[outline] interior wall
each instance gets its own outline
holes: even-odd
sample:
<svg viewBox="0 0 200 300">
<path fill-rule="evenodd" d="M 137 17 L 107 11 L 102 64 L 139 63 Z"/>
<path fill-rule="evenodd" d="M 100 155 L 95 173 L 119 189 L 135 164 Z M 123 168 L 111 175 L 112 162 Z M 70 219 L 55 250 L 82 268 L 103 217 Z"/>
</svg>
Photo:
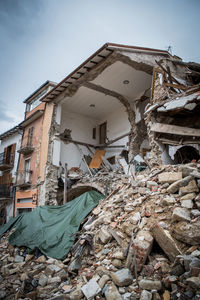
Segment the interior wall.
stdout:
<svg viewBox="0 0 200 300">
<path fill-rule="evenodd" d="M 63 110 L 62 109 L 60 132 L 63 132 L 66 128 L 71 130 L 71 135 L 73 139 L 78 141 L 95 145 L 98 143 L 98 134 L 94 140 L 92 135 L 94 127 L 98 133 L 97 126 L 98 121 L 90 117 L 83 116 L 83 115 Z M 82 160 L 80 153 L 76 145 L 72 143 L 68 144 L 61 142 L 60 158 L 63 168 L 65 163 L 67 163 L 69 169 L 72 167 L 80 167 L 83 171 L 87 171 L 87 168 Z M 90 154 L 89 150 L 84 146 L 79 146 L 85 155 Z"/>
<path fill-rule="evenodd" d="M 128 120 L 128 117 L 124 107 L 123 106 L 117 110 L 113 110 L 113 112 L 106 115 L 105 116 L 99 123 L 100 124 L 107 122 L 107 136 L 108 140 L 112 140 L 120 136 L 129 132 L 131 128 L 130 123 Z M 121 151 L 127 148 L 106 148 L 106 152 L 105 157 L 111 157 L 111 156 L 120 154 Z M 113 145 L 124 145 L 127 147 L 128 140 L 128 136 L 119 140 L 112 144 Z"/>
<path fill-rule="evenodd" d="M 63 109 L 61 115 L 60 133 L 67 129 L 71 129 L 71 135 L 73 139 L 78 141 L 87 143 L 95 145 L 99 145 L 99 125 L 107 121 L 107 136 L 108 140 L 112 140 L 130 131 L 130 124 L 128 120 L 127 114 L 123 106 L 121 107 L 111 113 L 108 113 L 105 117 L 100 120 L 98 120 L 72 112 L 67 111 Z M 85 172 L 88 170 L 85 164 L 82 160 L 81 154 L 76 145 L 71 143 L 67 144 L 62 141 L 54 140 L 53 155 L 54 159 L 52 164 L 59 166 L 59 160 L 64 168 L 65 163 L 68 163 L 68 169 L 74 167 L 79 167 Z M 120 154 L 123 148 L 106 148 L 106 157 Z M 127 145 L 128 137 L 126 137 L 112 144 L 114 145 Z M 84 146 L 79 146 L 84 154 L 92 156 L 88 149 Z M 93 134 L 93 128 L 96 128 L 96 139 L 93 139 L 92 132 Z M 96 151 L 93 147 L 92 152 Z"/>
</svg>

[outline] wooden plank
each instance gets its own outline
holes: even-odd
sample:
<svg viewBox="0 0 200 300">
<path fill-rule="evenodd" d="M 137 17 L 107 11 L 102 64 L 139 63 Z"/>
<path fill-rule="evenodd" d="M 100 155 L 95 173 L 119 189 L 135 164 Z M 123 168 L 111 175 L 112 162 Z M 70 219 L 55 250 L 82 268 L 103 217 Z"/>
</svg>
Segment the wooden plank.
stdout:
<svg viewBox="0 0 200 300">
<path fill-rule="evenodd" d="M 153 123 L 151 127 L 151 131 L 156 132 L 170 134 L 186 136 L 195 136 L 200 137 L 200 129 L 191 128 L 187 127 L 185 127 L 174 125 L 159 123 Z"/>
<path fill-rule="evenodd" d="M 179 84 L 168 83 L 164 83 L 165 86 L 174 88 L 179 89 L 186 91 L 187 89 L 187 87 L 183 85 Z"/>
<path fill-rule="evenodd" d="M 106 151 L 104 150 L 97 150 L 94 155 L 91 162 L 90 163 L 89 168 L 98 168 L 96 169 L 100 168 L 102 161 L 102 157 L 105 155 Z"/>
<path fill-rule="evenodd" d="M 180 141 L 180 139 L 178 140 L 174 140 L 166 139 L 161 137 L 159 138 L 159 137 L 155 139 L 159 141 L 160 141 L 164 144 L 171 145 L 179 146 L 180 145 L 195 144 L 200 144 L 200 140 L 195 140 L 197 139 L 193 140 L 194 139 L 188 140 L 184 140 Z"/>
</svg>

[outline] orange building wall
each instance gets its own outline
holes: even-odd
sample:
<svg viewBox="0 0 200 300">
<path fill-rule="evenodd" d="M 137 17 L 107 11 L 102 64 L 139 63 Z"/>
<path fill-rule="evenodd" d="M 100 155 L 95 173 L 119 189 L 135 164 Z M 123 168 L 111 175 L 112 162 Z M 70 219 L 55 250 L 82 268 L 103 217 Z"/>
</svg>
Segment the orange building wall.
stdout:
<svg viewBox="0 0 200 300">
<path fill-rule="evenodd" d="M 49 138 L 49 131 L 50 129 L 53 112 L 54 104 L 52 103 L 47 103 L 46 106 L 44 115 L 43 120 L 43 128 L 41 144 L 40 161 L 40 177 L 41 181 L 44 181 L 45 170 L 47 159 L 48 152 Z"/>
<path fill-rule="evenodd" d="M 16 214 L 17 208 L 23 208 L 32 207 L 33 209 L 37 205 L 31 202 L 23 203 L 17 203 L 17 199 L 22 198 L 33 198 L 33 194 L 38 194 L 38 191 L 36 187 L 37 181 L 40 176 L 40 151 L 42 136 L 43 114 L 41 117 L 35 120 L 25 128 L 24 135 L 25 137 L 26 135 L 27 137 L 29 128 L 33 126 L 34 127 L 32 144 L 34 148 L 34 151 L 30 154 L 26 155 L 20 154 L 20 159 L 18 169 L 18 171 L 22 171 L 24 170 L 25 160 L 26 158 L 30 158 L 30 170 L 32 170 L 31 180 L 32 184 L 31 188 L 29 189 L 22 190 L 16 191 L 15 202 L 15 216 Z"/>
<path fill-rule="evenodd" d="M 45 108 L 45 104 L 43 101 L 42 103 L 29 112 L 26 112 L 25 117 L 27 118 L 37 111 L 40 110 L 44 110 Z"/>
</svg>

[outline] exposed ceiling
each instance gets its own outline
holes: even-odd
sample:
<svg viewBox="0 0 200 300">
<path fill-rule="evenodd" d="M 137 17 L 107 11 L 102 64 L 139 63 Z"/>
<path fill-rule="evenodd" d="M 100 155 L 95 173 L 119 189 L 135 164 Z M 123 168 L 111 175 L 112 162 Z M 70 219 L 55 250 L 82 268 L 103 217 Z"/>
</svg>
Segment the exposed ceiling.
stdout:
<svg viewBox="0 0 200 300">
<path fill-rule="evenodd" d="M 115 62 L 115 63 L 108 67 L 94 80 L 92 82 L 103 87 L 114 91 L 125 96 L 131 100 L 138 99 L 143 93 L 147 89 L 151 87 L 152 76 L 142 71 L 139 71 L 130 66 L 119 61 Z M 130 82 L 127 84 L 123 84 L 124 80 L 128 80 Z"/>
<path fill-rule="evenodd" d="M 113 64 L 105 69 L 96 79 L 91 82 L 96 84 L 125 96 L 131 104 L 135 100 L 141 97 L 145 90 L 151 87 L 152 76 L 142 71 L 136 70 L 130 66 L 119 61 Z M 109 96 L 86 87 L 80 87 L 73 97 L 67 97 L 62 101 L 63 105 L 63 108 L 69 111 L 91 117 L 95 119 L 100 120 L 110 113 L 119 108 L 124 106 L 114 97 Z M 128 81 L 128 83 L 124 85 L 124 81 Z"/>
<path fill-rule="evenodd" d="M 84 115 L 99 120 L 103 119 L 105 115 L 107 115 L 117 109 L 118 109 L 123 106 L 116 98 L 109 96 L 107 96 L 99 92 L 89 89 L 85 87 L 80 87 L 76 94 L 72 97 L 66 97 L 62 105 L 63 105 L 63 109 L 72 112 Z M 90 105 L 95 105 L 95 107 L 90 107 Z"/>
</svg>

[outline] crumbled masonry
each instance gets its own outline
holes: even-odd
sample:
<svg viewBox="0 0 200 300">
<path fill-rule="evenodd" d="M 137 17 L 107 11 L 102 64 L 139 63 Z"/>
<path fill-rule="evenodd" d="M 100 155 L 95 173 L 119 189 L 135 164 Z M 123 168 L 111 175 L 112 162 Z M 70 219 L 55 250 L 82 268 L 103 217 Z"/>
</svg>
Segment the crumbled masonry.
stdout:
<svg viewBox="0 0 200 300">
<path fill-rule="evenodd" d="M 169 186 L 182 180 L 188 176 L 188 172 L 183 171 L 183 165 L 167 165 L 145 170 L 136 174 L 136 180 L 133 185 L 130 177 L 117 171 L 108 173 L 99 172 L 92 181 L 101 183 L 108 178 L 110 186 L 107 198 L 99 204 L 85 220 L 81 229 L 78 233 L 75 243 L 64 262 L 36 253 L 28 255 L 25 248 L 15 248 L 8 244 L 9 232 L 2 237 L 0 247 L 0 263 L 1 267 L 0 288 L 0 299 L 151 299 L 199 299 L 200 289 L 200 203 L 198 174 L 200 170 L 200 163 L 191 163 L 184 166 L 184 170 L 190 170 L 191 178 L 188 184 L 195 181 L 195 191 L 191 192 L 190 188 L 184 196 L 192 201 L 193 207 L 187 208 L 183 205 L 180 186 L 172 195 L 168 190 Z M 168 174 L 173 174 L 173 183 Z"/>
</svg>

